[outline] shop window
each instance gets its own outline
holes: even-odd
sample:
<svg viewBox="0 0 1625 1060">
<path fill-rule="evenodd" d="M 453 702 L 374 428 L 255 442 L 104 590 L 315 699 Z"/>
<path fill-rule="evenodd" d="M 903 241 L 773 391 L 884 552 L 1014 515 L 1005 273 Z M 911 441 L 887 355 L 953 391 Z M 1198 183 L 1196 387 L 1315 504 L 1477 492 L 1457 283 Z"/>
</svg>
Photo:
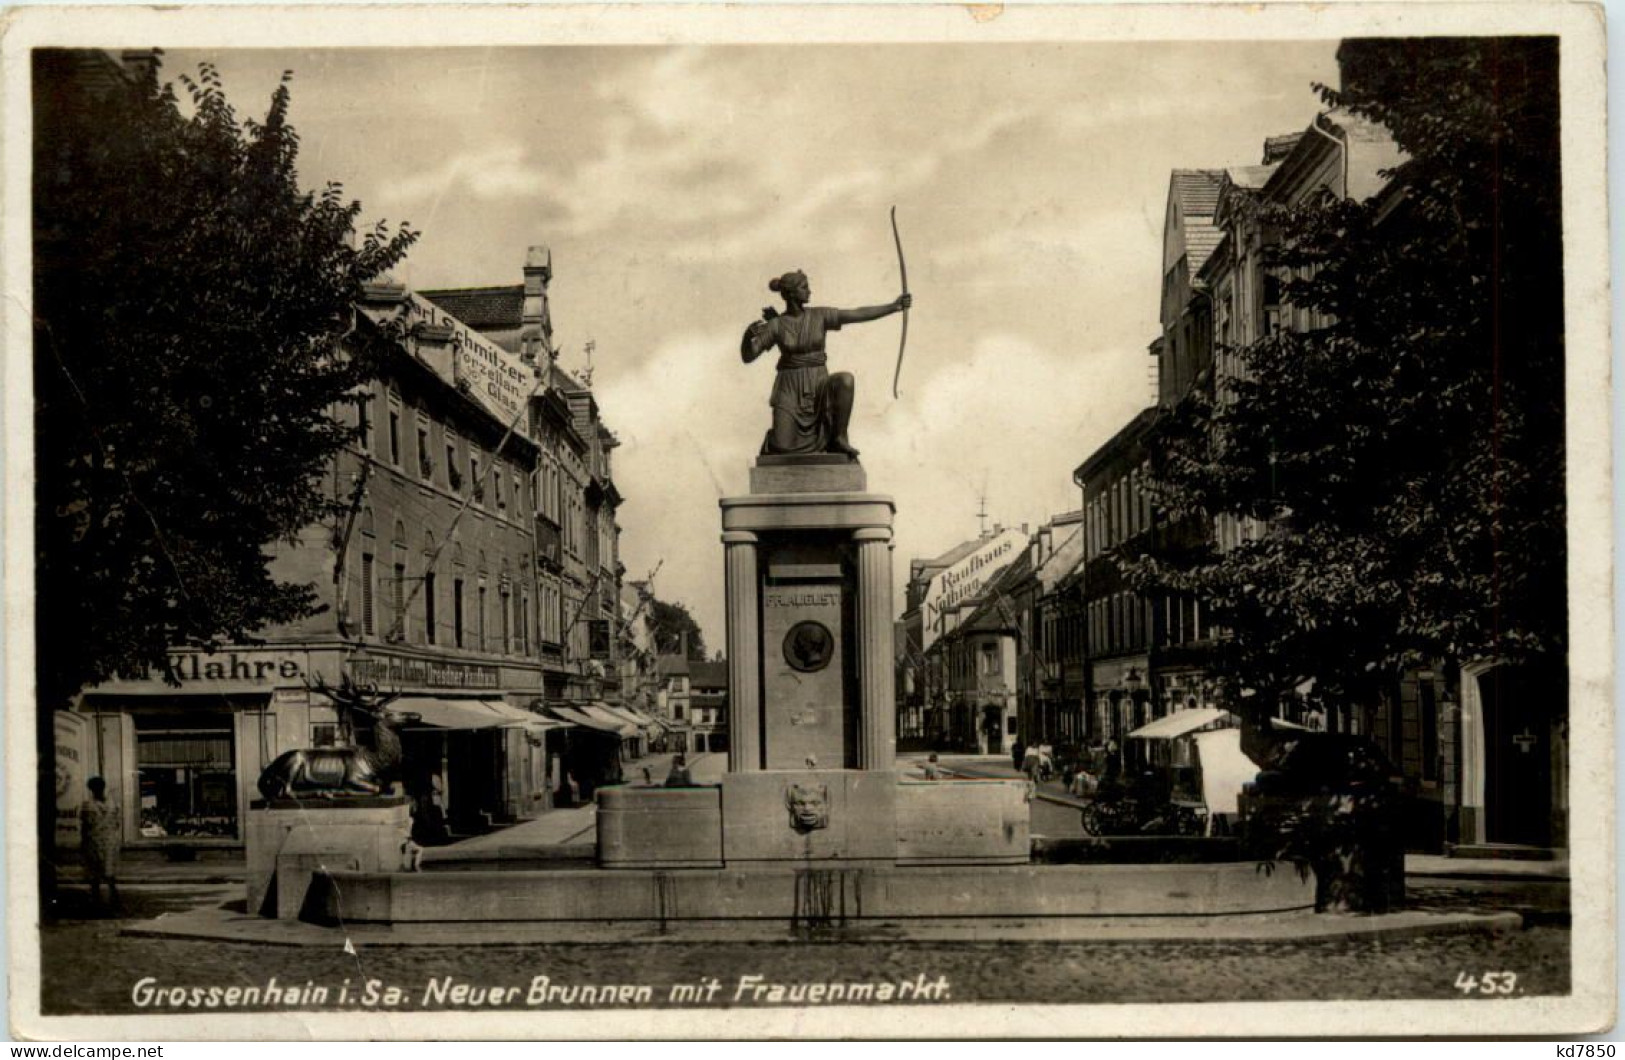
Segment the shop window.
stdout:
<svg viewBox="0 0 1625 1060">
<path fill-rule="evenodd" d="M 236 839 L 239 817 L 234 759 L 233 717 L 229 712 L 195 713 L 169 715 L 135 716 L 141 837 L 151 839 L 187 838 L 196 839 Z"/>
</svg>

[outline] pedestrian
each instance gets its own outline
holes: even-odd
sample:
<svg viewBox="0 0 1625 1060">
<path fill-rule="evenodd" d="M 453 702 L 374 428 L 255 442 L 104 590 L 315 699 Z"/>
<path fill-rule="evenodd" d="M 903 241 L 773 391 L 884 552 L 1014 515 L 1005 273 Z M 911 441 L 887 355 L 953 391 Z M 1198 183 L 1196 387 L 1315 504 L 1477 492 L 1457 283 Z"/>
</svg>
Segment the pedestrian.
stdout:
<svg viewBox="0 0 1625 1060">
<path fill-rule="evenodd" d="M 694 782 L 686 761 L 686 755 L 679 753 L 674 756 L 664 786 L 669 788 L 694 786 Z"/>
<path fill-rule="evenodd" d="M 1031 784 L 1036 784 L 1041 778 L 1041 758 L 1038 745 L 1033 745 L 1025 748 L 1025 753 L 1020 768 Z"/>
<path fill-rule="evenodd" d="M 1013 745 L 1012 752 L 1013 768 L 1019 771 L 1022 770 L 1026 753 L 1026 745 L 1022 739 L 1018 736 Z"/>
<path fill-rule="evenodd" d="M 929 781 L 941 780 L 942 772 L 938 762 L 938 755 L 932 752 L 923 768 L 924 778 Z"/>
<path fill-rule="evenodd" d="M 110 909 L 115 912 L 122 911 L 116 880 L 121 843 L 121 814 L 117 803 L 107 798 L 105 779 L 94 775 L 87 782 L 91 797 L 82 803 L 78 812 L 81 835 L 81 849 L 94 903 L 101 905 L 101 884 L 107 883 Z"/>
</svg>

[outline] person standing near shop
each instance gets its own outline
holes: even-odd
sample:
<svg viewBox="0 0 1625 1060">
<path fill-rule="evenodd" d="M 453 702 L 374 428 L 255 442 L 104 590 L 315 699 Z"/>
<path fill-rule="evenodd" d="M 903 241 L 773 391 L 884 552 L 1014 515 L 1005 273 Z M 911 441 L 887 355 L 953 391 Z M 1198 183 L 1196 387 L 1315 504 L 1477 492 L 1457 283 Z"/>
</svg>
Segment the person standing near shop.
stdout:
<svg viewBox="0 0 1625 1060">
<path fill-rule="evenodd" d="M 108 888 L 108 907 L 115 912 L 122 910 L 116 883 L 117 870 L 121 844 L 121 815 L 117 804 L 106 797 L 106 780 L 96 775 L 86 782 L 91 796 L 82 803 L 79 809 L 82 855 L 90 885 L 93 902 L 101 905 L 101 886 L 104 881 Z"/>
</svg>

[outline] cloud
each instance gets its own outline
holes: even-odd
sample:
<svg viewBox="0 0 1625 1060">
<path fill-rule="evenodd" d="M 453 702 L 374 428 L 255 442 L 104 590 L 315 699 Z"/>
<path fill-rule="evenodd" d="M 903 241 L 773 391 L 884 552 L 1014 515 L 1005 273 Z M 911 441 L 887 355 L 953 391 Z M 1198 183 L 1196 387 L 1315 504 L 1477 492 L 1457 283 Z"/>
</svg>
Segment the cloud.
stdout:
<svg viewBox="0 0 1625 1060">
<path fill-rule="evenodd" d="M 500 142 L 469 153 L 451 152 L 438 168 L 421 172 L 386 175 L 378 184 L 376 195 L 385 204 L 409 204 L 430 200 L 438 200 L 454 194 L 466 194 L 485 201 L 548 195 L 548 170 L 527 160 L 527 151 L 518 143 Z"/>
</svg>

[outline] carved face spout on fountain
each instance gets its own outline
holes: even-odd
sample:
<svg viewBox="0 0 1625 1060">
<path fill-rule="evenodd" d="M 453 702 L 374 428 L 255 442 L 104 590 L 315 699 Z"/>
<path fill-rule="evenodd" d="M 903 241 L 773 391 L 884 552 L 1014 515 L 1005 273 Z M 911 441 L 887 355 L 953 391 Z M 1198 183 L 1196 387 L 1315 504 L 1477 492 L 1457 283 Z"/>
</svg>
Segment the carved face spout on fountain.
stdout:
<svg viewBox="0 0 1625 1060">
<path fill-rule="evenodd" d="M 791 784 L 786 791 L 786 804 L 792 829 L 801 834 L 827 828 L 829 824 L 828 787 L 822 784 Z"/>
</svg>

